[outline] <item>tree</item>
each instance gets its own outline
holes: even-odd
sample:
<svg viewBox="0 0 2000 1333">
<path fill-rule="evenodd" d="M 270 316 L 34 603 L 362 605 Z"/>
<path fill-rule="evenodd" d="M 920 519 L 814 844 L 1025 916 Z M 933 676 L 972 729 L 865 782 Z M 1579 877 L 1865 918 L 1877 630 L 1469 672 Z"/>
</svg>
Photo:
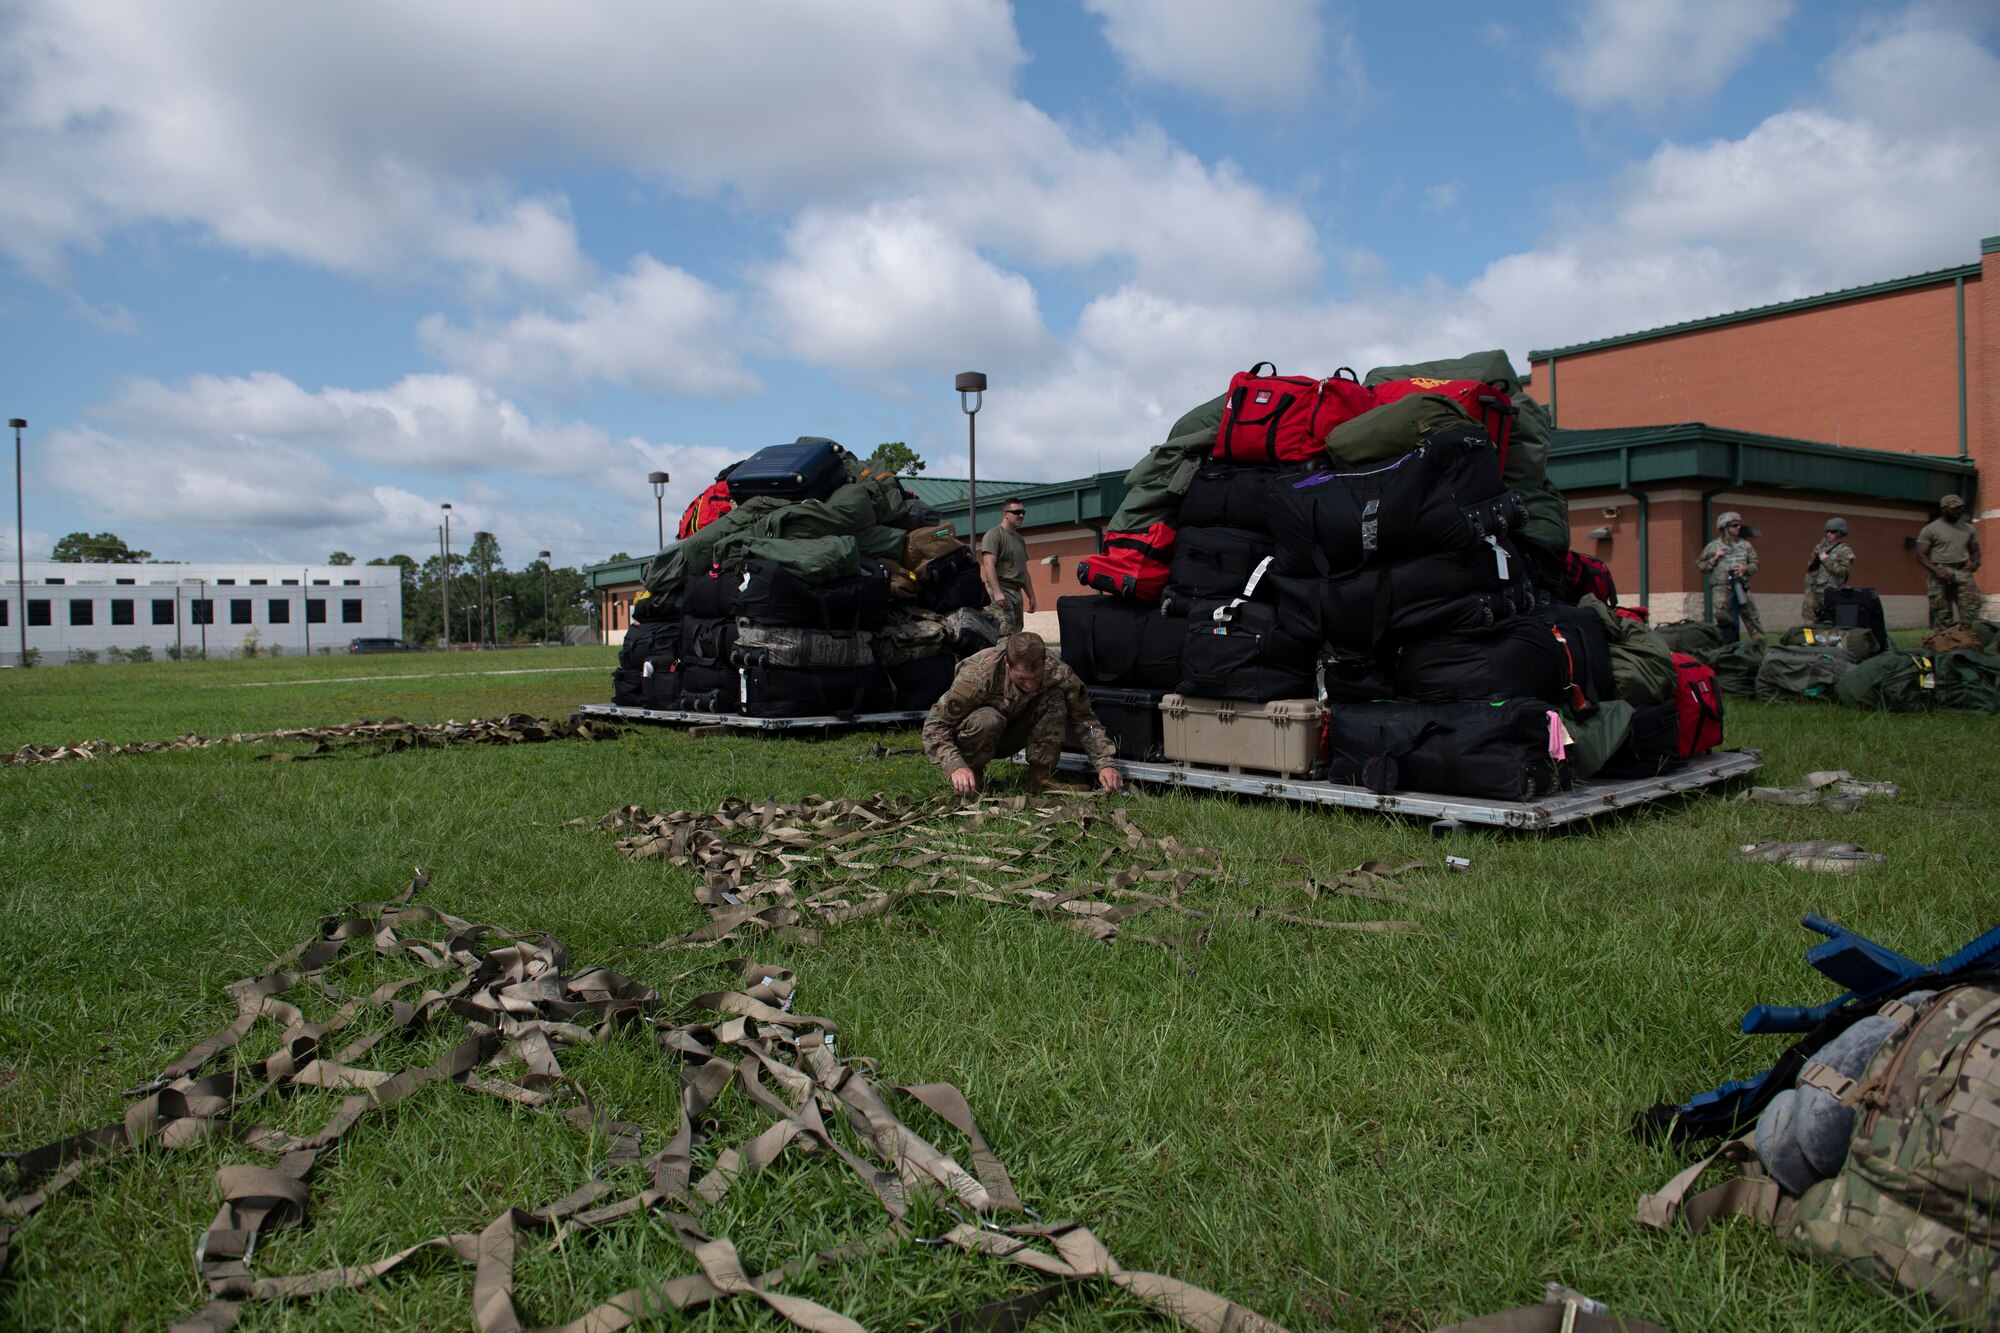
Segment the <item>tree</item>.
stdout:
<svg viewBox="0 0 2000 1333">
<path fill-rule="evenodd" d="M 334 551 L 328 557 L 326 563 L 331 566 L 350 566 L 355 564 L 355 556 L 343 551 Z"/>
<path fill-rule="evenodd" d="M 895 475 L 915 476 L 925 469 L 925 461 L 904 442 L 880 442 L 864 461 L 864 465 L 870 469 Z"/>
<path fill-rule="evenodd" d="M 149 560 L 152 552 L 129 548 L 124 541 L 111 532 L 92 534 L 73 532 L 60 539 L 53 548 L 51 559 L 57 562 L 108 563 L 135 563 Z"/>
</svg>

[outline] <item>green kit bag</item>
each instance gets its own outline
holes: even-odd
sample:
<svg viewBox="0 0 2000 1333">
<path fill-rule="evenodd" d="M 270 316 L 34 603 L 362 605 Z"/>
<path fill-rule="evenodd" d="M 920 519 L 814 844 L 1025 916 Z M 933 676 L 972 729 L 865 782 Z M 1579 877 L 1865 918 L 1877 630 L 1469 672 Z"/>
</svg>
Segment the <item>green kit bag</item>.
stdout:
<svg viewBox="0 0 2000 1333">
<path fill-rule="evenodd" d="M 1181 505 L 1199 468 L 1208 457 L 1214 445 L 1215 427 L 1204 432 L 1177 434 L 1148 452 L 1125 476 L 1126 495 L 1107 526 L 1110 532 L 1142 532 L 1156 522 L 1177 527 Z"/>
<path fill-rule="evenodd" d="M 1835 683 L 1834 691 L 1840 703 L 1852 708 L 1907 713 L 1926 712 L 1935 701 L 1937 683 L 1932 659 L 1928 654 L 1892 652 L 1876 654 L 1864 659 Z"/>
<path fill-rule="evenodd" d="M 715 553 L 722 563 L 738 563 L 750 558 L 761 558 L 773 561 L 803 581 L 816 584 L 825 584 L 855 577 L 860 571 L 860 552 L 853 536 L 834 536 L 791 538 L 733 534 Z"/>
<path fill-rule="evenodd" d="M 1435 394 L 1413 394 L 1390 404 L 1367 411 L 1338 425 L 1329 434 L 1324 445 L 1328 455 L 1343 468 L 1358 468 L 1403 457 L 1439 430 L 1472 424 L 1472 418 L 1454 400 Z"/>
<path fill-rule="evenodd" d="M 1856 667 L 1856 661 L 1843 647 L 1781 644 L 1767 649 L 1756 679 L 1756 698 L 1768 702 L 1807 699 L 1833 699 L 1836 684 Z"/>
<path fill-rule="evenodd" d="M 1680 682 L 1679 671 L 1672 659 L 1672 650 L 1643 622 L 1619 615 L 1599 599 L 1587 596 L 1578 604 L 1596 613 L 1604 627 L 1610 653 L 1612 673 L 1618 696 L 1637 708 L 1675 698 Z"/>
<path fill-rule="evenodd" d="M 1746 638 L 1733 643 L 1724 644 L 1713 651 L 1709 663 L 1717 673 L 1717 681 L 1725 696 L 1755 698 L 1757 691 L 1757 678 L 1768 649 L 1766 641 L 1760 638 Z"/>
<path fill-rule="evenodd" d="M 1723 637 L 1719 628 L 1711 622 L 1685 620 L 1660 624 L 1652 627 L 1655 633 L 1672 651 L 1684 653 L 1711 667 L 1715 666 L 1715 654 L 1723 645 Z"/>
<path fill-rule="evenodd" d="M 1937 684 L 1935 705 L 1947 711 L 1990 715 L 2000 712 L 2000 655 L 1967 651 L 1954 651 L 1939 655 L 1935 660 Z"/>
<path fill-rule="evenodd" d="M 1566 751 L 1575 776 L 1580 779 L 1592 778 L 1624 747 L 1630 735 L 1635 713 L 1633 706 L 1622 699 L 1602 700 L 1589 718 L 1584 719 L 1566 718 L 1564 724 L 1571 738 Z"/>
<path fill-rule="evenodd" d="M 1782 636 L 1780 643 L 1793 646 L 1804 645 L 1811 646 L 1826 645 L 1843 647 L 1859 662 L 1882 652 L 1884 648 L 1873 629 L 1865 626 L 1844 627 L 1827 624 L 1793 627 Z"/>
</svg>

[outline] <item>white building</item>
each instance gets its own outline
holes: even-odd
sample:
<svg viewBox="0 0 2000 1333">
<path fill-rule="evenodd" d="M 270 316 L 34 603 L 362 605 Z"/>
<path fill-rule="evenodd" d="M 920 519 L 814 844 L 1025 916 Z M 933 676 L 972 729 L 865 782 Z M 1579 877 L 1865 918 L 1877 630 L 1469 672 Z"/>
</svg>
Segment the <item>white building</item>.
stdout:
<svg viewBox="0 0 2000 1333">
<path fill-rule="evenodd" d="M 287 655 L 344 650 L 352 638 L 402 636 L 401 575 L 396 566 L 317 566 L 234 564 L 123 564 L 27 562 L 23 589 L 10 566 L 0 587 L 0 662 L 18 664 L 24 620 L 29 650 L 39 650 L 42 664 L 67 663 L 73 649 L 97 652 L 147 646 L 156 659 L 166 660 L 171 651 L 237 657 L 251 634 L 260 652 L 275 646 Z"/>
</svg>

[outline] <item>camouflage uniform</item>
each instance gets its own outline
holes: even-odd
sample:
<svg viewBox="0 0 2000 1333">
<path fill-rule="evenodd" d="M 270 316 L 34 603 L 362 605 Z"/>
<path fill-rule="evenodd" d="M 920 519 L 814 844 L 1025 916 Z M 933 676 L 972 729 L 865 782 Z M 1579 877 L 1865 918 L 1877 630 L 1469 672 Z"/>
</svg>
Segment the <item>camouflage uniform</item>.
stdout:
<svg viewBox="0 0 2000 1333">
<path fill-rule="evenodd" d="M 930 710 L 922 730 L 925 756 L 947 774 L 964 767 L 981 776 L 987 763 L 1025 747 L 1031 787 L 1042 784 L 1052 775 L 1065 737 L 1065 724 L 1074 730 L 1094 769 L 1109 766 L 1116 756 L 1113 744 L 1092 711 L 1083 684 L 1053 650 L 1046 650 L 1042 689 L 1032 694 L 1022 692 L 1008 679 L 1002 646 L 981 651 L 962 662 L 951 687 Z"/>
<path fill-rule="evenodd" d="M 1749 579 L 1758 571 L 1758 561 L 1752 543 L 1740 537 L 1732 541 L 1719 539 L 1709 542 L 1698 556 L 1697 568 L 1708 575 L 1708 582 L 1713 591 L 1713 618 L 1720 626 L 1736 622 L 1745 636 L 1760 637 L 1764 634 L 1758 609 L 1748 590 Z M 1741 580 L 1745 600 L 1733 615 L 1730 601 L 1730 578 L 1737 564 L 1742 564 L 1746 571 Z"/>
<path fill-rule="evenodd" d="M 1807 570 L 1801 607 L 1802 624 L 1815 625 L 1825 621 L 1825 594 L 1828 589 L 1845 588 L 1855 556 L 1852 548 L 1846 542 L 1831 542 L 1824 537 L 1812 550 L 1819 563 Z"/>
<path fill-rule="evenodd" d="M 1002 640 L 1022 630 L 1024 614 L 1024 587 L 1027 576 L 1027 553 L 1024 540 L 1001 525 L 997 525 L 986 532 L 979 545 L 980 556 L 993 556 L 995 578 L 1001 589 L 1001 598 L 988 604 L 1000 624 Z"/>
<path fill-rule="evenodd" d="M 1981 618 L 1982 597 L 1968 564 L 1976 538 L 1972 522 L 1961 517 L 1952 522 L 1942 517 L 1926 525 L 1918 535 L 1919 544 L 1929 542 L 1928 554 L 1933 564 L 1953 575 L 1953 581 L 1948 584 L 1926 570 L 1926 586 L 1932 624 L 1940 628 L 1956 624 L 1970 624 Z"/>
</svg>

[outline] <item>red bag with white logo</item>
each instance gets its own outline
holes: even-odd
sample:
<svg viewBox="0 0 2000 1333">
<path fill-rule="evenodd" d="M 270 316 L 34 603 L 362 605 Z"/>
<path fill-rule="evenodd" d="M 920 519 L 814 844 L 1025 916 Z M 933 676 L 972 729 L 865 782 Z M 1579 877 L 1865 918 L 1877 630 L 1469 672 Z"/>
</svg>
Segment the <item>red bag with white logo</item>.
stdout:
<svg viewBox="0 0 2000 1333">
<path fill-rule="evenodd" d="M 1378 404 L 1374 392 L 1361 385 L 1351 369 L 1343 368 L 1327 379 L 1277 375 L 1273 363 L 1262 362 L 1232 377 L 1212 457 L 1242 463 L 1300 462 L 1321 452 L 1330 430 Z"/>
<path fill-rule="evenodd" d="M 1713 669 L 1689 655 L 1676 652 L 1672 655 L 1680 677 L 1676 697 L 1679 716 L 1678 752 L 1683 758 L 1706 754 L 1723 742 L 1723 698 Z"/>
<path fill-rule="evenodd" d="M 1158 602 L 1169 577 L 1172 550 L 1176 539 L 1176 529 L 1164 523 L 1154 523 L 1142 532 L 1108 532 L 1103 540 L 1104 550 L 1081 561 L 1078 567 L 1078 582 L 1101 591 L 1141 602 Z"/>
<path fill-rule="evenodd" d="M 1500 467 L 1504 473 L 1515 413 L 1509 394 L 1498 386 L 1477 380 L 1444 380 L 1426 377 L 1381 382 L 1372 388 L 1377 405 L 1385 405 L 1415 394 L 1435 394 L 1452 399 L 1485 429 L 1495 446 Z"/>
</svg>

